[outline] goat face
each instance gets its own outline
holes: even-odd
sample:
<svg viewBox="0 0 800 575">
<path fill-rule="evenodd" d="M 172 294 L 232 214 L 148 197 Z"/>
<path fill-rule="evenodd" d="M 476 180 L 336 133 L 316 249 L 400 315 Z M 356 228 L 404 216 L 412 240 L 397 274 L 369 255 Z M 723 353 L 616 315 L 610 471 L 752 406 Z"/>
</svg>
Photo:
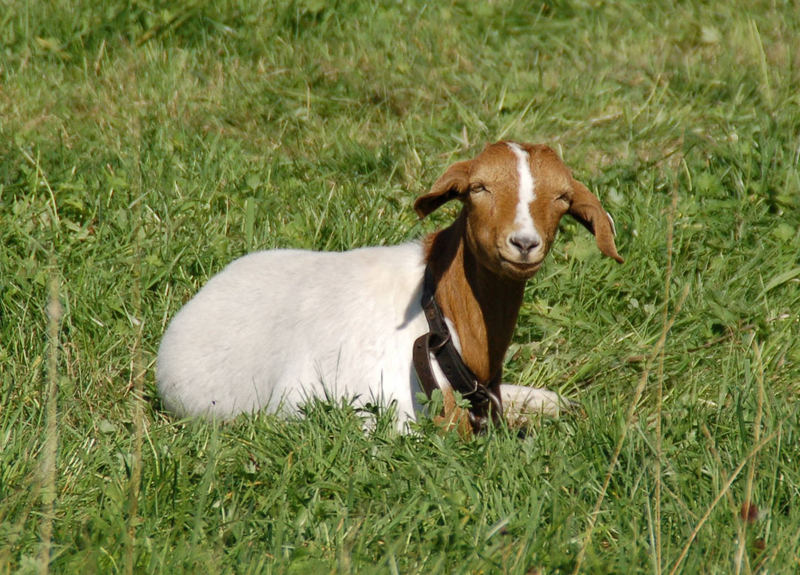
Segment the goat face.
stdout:
<svg viewBox="0 0 800 575">
<path fill-rule="evenodd" d="M 566 212 L 573 216 L 595 235 L 599 249 L 606 255 L 622 263 L 615 246 L 613 221 L 596 197 L 582 184 L 573 178 L 571 171 L 548 146 L 499 142 L 488 146 L 474 159 L 455 163 L 435 182 L 430 192 L 415 201 L 415 211 L 423 217 L 451 199 L 461 199 L 466 221 L 466 240 L 470 249 L 487 268 L 500 276 L 523 281 L 536 273 L 552 245 L 561 218 Z"/>
</svg>

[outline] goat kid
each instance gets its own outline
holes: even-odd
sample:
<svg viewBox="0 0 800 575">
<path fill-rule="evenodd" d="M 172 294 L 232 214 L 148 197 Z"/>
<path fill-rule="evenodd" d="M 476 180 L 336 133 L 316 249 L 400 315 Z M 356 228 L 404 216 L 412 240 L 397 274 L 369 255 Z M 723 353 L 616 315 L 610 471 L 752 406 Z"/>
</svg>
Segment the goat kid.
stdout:
<svg viewBox="0 0 800 575">
<path fill-rule="evenodd" d="M 487 146 L 475 159 L 454 163 L 413 206 L 421 218 L 454 198 L 464 204 L 454 224 L 419 241 L 388 247 L 368 247 L 340 253 L 282 250 L 253 253 L 234 261 L 205 285 L 173 318 L 160 345 L 157 368 L 158 388 L 166 408 L 180 415 L 199 415 L 224 419 L 261 409 L 294 411 L 311 397 L 351 397 L 356 405 L 395 402 L 398 429 L 403 430 L 422 408 L 415 397 L 422 388 L 412 363 L 412 347 L 416 339 L 429 330 L 420 302 L 426 265 L 435 280 L 435 297 L 463 363 L 503 402 L 505 415 L 515 421 L 532 412 L 557 414 L 562 405 L 559 395 L 545 390 L 499 383 L 504 355 L 510 343 L 527 280 L 538 271 L 553 242 L 561 217 L 567 212 L 592 232 L 602 253 L 622 263 L 614 242 L 614 222 L 597 199 L 570 171 L 548 146 L 500 142 Z M 453 400 L 452 387 L 432 356 L 431 369 L 445 397 L 445 418 L 462 417 Z"/>
</svg>

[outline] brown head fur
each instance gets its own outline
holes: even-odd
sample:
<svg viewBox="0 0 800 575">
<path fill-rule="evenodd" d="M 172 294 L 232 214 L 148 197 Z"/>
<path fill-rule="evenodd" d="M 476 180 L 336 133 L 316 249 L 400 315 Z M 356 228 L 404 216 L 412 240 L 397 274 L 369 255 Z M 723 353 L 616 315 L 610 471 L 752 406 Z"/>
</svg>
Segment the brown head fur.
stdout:
<svg viewBox="0 0 800 575">
<path fill-rule="evenodd" d="M 424 217 L 449 200 L 458 199 L 464 203 L 463 215 L 467 218 L 467 237 L 471 248 L 485 266 L 499 274 L 518 279 L 526 279 L 534 274 L 549 249 L 556 234 L 561 217 L 567 212 L 596 236 L 598 247 L 603 253 L 621 263 L 623 259 L 618 254 L 613 240 L 615 233 L 613 222 L 596 197 L 582 184 L 573 178 L 571 172 L 552 149 L 544 145 L 513 144 L 527 154 L 528 167 L 533 178 L 535 199 L 529 206 L 530 214 L 542 242 L 527 253 L 522 253 L 509 242 L 513 234 L 520 184 L 518 160 L 508 142 L 499 142 L 488 146 L 474 159 L 455 163 L 436 181 L 430 191 L 416 200 L 414 207 L 420 217 Z"/>
</svg>

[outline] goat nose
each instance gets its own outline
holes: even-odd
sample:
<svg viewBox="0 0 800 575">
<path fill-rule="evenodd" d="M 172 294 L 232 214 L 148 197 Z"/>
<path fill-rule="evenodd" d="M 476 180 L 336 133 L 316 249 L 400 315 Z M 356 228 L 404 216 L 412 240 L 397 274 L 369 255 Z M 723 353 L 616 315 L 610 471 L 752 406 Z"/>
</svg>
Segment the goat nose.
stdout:
<svg viewBox="0 0 800 575">
<path fill-rule="evenodd" d="M 521 253 L 526 254 L 540 245 L 540 238 L 536 235 L 528 233 L 514 233 L 509 238 L 509 242 L 518 249 Z"/>
</svg>

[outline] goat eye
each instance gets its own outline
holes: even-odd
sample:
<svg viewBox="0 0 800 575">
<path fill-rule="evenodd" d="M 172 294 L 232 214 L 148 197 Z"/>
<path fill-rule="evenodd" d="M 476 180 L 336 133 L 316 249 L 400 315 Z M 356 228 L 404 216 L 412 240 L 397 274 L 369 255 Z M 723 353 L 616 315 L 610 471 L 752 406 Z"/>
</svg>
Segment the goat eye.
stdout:
<svg viewBox="0 0 800 575">
<path fill-rule="evenodd" d="M 568 205 L 570 202 L 570 198 L 568 193 L 563 193 L 556 197 L 555 201 L 557 202 L 561 202 Z"/>
<path fill-rule="evenodd" d="M 470 188 L 470 192 L 473 194 L 489 193 L 489 191 L 484 184 L 473 184 Z"/>
</svg>

